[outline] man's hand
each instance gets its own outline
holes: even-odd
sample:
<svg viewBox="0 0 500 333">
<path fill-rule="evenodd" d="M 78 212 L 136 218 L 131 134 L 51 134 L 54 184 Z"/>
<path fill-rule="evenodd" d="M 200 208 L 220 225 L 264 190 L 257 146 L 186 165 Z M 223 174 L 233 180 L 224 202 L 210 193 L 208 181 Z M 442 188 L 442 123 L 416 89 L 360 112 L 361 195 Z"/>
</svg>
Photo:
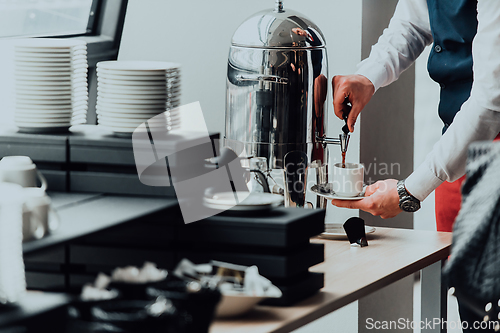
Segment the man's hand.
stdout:
<svg viewBox="0 0 500 333">
<path fill-rule="evenodd" d="M 399 196 L 397 190 L 397 180 L 393 179 L 387 179 L 389 180 L 379 181 L 374 184 L 366 187 L 365 198 L 357 201 L 339 200 L 332 200 L 332 204 L 338 207 L 354 209 L 360 209 L 370 213 L 375 216 L 379 216 L 384 219 L 395 217 L 397 215 L 402 212 L 399 206 Z"/>
<path fill-rule="evenodd" d="M 353 132 L 355 123 L 359 114 L 366 105 L 369 102 L 375 91 L 374 84 L 364 76 L 360 75 L 349 75 L 345 76 L 339 75 L 333 77 L 332 83 L 333 89 L 333 96 L 334 112 L 341 120 L 345 106 L 344 101 L 347 96 L 352 106 L 347 122 L 350 132 Z"/>
</svg>

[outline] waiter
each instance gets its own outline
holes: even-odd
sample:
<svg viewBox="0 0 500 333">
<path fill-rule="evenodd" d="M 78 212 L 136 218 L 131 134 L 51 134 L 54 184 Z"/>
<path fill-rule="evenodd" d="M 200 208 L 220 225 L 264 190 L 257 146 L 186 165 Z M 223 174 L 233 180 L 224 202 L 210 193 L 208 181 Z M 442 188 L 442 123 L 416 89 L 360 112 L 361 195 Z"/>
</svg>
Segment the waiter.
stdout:
<svg viewBox="0 0 500 333">
<path fill-rule="evenodd" d="M 388 179 L 368 186 L 364 199 L 357 201 L 332 200 L 336 206 L 363 210 L 383 218 L 392 218 L 403 211 L 414 212 L 420 208 L 420 203 L 436 188 L 436 218 L 438 231 L 450 231 L 461 204 L 460 189 L 464 176 L 468 145 L 474 141 L 493 140 L 500 131 L 500 0 L 400 0 L 388 27 L 373 47 L 369 57 L 360 63 L 355 75 L 333 77 L 334 104 L 335 114 L 341 119 L 346 96 L 353 106 L 348 119 L 349 130 L 353 132 L 356 120 L 361 111 L 378 89 L 395 81 L 403 71 L 410 67 L 426 46 L 433 43 L 433 47 L 428 60 L 428 70 L 431 78 L 441 85 L 439 115 L 444 124 L 443 135 L 421 165 L 405 180 Z M 461 310 L 462 317 L 467 317 Z"/>
</svg>

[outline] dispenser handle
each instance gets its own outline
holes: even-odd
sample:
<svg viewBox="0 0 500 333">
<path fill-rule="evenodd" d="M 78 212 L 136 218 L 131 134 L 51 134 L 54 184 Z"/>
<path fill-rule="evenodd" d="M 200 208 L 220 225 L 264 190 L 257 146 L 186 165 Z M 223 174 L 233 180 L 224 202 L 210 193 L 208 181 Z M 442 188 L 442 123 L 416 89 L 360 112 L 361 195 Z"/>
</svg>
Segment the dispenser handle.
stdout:
<svg viewBox="0 0 500 333">
<path fill-rule="evenodd" d="M 236 76 L 237 81 L 253 81 L 266 82 L 282 84 L 287 84 L 288 82 L 288 78 L 283 78 L 275 75 L 255 74 L 241 74 Z"/>
<path fill-rule="evenodd" d="M 345 122 L 345 124 L 342 128 L 343 134 L 344 132 L 347 136 L 350 132 L 347 124 L 347 120 L 352 108 L 352 105 L 349 100 L 349 96 L 346 96 L 343 103 L 345 106 L 342 117 Z"/>
</svg>

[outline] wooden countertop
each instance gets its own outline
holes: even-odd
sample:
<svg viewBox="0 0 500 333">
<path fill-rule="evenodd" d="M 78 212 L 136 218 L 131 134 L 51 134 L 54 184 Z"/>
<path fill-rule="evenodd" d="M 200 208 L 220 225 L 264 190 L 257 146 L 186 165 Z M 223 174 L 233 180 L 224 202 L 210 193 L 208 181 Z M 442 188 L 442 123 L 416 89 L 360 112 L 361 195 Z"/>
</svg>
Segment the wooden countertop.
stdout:
<svg viewBox="0 0 500 333">
<path fill-rule="evenodd" d="M 242 318 L 223 320 L 217 320 L 211 325 L 210 333 L 242 333 L 289 332 L 307 324 L 354 301 L 441 260 L 446 259 L 449 254 L 452 237 L 451 233 L 384 228 L 377 228 L 376 232 L 368 237 L 369 246 L 364 248 L 353 247 L 345 240 L 326 240 L 317 238 L 312 242 L 325 244 L 325 261 L 313 267 L 312 271 L 325 273 L 325 286 L 318 294 L 291 307 L 280 307 L 260 306 Z"/>
</svg>

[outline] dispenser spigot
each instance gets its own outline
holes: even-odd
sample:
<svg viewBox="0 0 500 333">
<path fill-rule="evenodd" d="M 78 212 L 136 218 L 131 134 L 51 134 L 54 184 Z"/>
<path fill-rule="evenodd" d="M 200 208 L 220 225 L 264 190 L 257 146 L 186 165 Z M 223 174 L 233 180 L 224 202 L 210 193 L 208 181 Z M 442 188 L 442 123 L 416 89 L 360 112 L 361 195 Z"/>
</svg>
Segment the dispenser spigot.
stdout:
<svg viewBox="0 0 500 333">
<path fill-rule="evenodd" d="M 324 136 L 316 136 L 316 138 L 317 142 L 321 143 L 325 148 L 327 144 L 331 144 L 340 145 L 341 150 L 344 154 L 347 150 L 350 138 L 350 134 L 348 133 L 341 133 L 340 135 L 339 133 L 339 138 L 332 138 Z"/>
</svg>

